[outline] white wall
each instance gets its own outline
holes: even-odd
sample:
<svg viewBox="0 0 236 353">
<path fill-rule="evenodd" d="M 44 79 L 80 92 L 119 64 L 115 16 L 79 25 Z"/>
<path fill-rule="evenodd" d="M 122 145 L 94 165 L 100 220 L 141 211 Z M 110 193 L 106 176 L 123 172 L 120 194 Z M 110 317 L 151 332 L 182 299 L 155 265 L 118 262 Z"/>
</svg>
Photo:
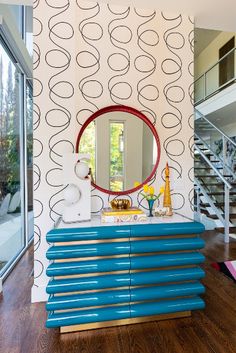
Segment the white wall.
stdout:
<svg viewBox="0 0 236 353">
<path fill-rule="evenodd" d="M 216 64 L 219 59 L 219 49 L 231 39 L 236 33 L 234 32 L 221 32 L 199 55 L 195 60 L 194 68 L 195 72 L 195 79 L 199 78 L 203 74 L 210 68 L 215 64 Z M 214 91 L 218 87 L 219 83 L 219 66 L 217 65 L 211 70 L 207 73 L 207 93 L 209 94 Z M 195 95 L 196 100 L 202 96 L 204 87 L 203 85 L 204 83 L 203 79 L 201 79 L 196 86 Z M 235 64 L 236 62 L 236 54 L 235 56 Z"/>
<path fill-rule="evenodd" d="M 34 68 L 34 102 L 35 106 L 34 127 L 34 167 L 35 255 L 33 301 L 45 300 L 45 289 L 48 279 L 45 273 L 48 262 L 45 255 L 48 248 L 45 235 L 60 215 L 63 205 L 62 164 L 62 153 L 73 151 L 80 127 L 92 113 L 105 106 L 116 104 L 124 104 L 142 111 L 154 125 L 159 135 L 161 147 L 161 157 L 157 172 L 151 181 L 157 189 L 163 184 L 163 174 L 166 162 L 170 164 L 173 206 L 175 210 L 190 217 L 194 216 L 191 204 L 193 197 L 193 156 L 191 150 L 193 143 L 193 108 L 191 99 L 193 87 L 193 19 L 179 14 L 173 15 L 150 9 L 136 9 L 79 0 L 55 6 L 52 1 L 44 1 L 36 2 L 34 12 L 35 21 L 34 26 L 35 49 Z M 107 206 L 113 196 L 93 190 L 92 195 L 92 212 L 97 215 L 102 208 Z M 139 192 L 125 196 L 135 205 L 147 207 Z"/>
</svg>

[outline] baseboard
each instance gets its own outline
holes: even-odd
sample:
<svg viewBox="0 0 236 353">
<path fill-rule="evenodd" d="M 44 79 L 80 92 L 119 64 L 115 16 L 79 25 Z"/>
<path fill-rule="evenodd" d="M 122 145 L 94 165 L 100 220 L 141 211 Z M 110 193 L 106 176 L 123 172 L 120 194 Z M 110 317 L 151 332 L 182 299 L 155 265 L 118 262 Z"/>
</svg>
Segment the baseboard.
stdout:
<svg viewBox="0 0 236 353">
<path fill-rule="evenodd" d="M 46 286 L 37 286 L 33 285 L 31 289 L 31 302 L 33 303 L 42 302 L 46 302 L 48 300 L 48 296 L 49 296 L 46 292 Z"/>
</svg>

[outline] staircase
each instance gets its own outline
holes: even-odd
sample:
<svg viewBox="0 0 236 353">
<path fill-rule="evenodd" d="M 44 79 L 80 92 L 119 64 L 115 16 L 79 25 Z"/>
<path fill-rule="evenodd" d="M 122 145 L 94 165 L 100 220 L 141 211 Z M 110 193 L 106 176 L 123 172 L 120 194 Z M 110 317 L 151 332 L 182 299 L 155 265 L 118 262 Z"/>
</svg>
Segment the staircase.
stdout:
<svg viewBox="0 0 236 353">
<path fill-rule="evenodd" d="M 198 111 L 196 109 L 196 115 L 200 117 L 195 120 L 195 132 L 194 136 L 195 148 L 194 152 L 195 186 L 195 210 L 197 213 L 197 218 L 202 220 L 203 215 L 214 222 L 215 228 L 224 229 L 225 238 L 225 242 L 229 242 L 229 233 L 236 230 L 236 178 L 234 162 L 233 161 L 236 156 L 236 143 Z"/>
</svg>

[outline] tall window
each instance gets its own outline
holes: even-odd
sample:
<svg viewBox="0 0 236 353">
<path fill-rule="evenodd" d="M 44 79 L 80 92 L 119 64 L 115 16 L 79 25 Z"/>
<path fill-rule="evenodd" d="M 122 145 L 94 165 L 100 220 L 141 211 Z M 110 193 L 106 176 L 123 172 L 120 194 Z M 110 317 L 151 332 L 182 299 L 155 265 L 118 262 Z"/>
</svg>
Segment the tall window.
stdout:
<svg viewBox="0 0 236 353">
<path fill-rule="evenodd" d="M 1 43 L 0 46 L 0 85 L 1 89 L 0 104 L 0 231 L 1 235 L 0 242 L 0 267 L 3 269 L 7 263 L 11 261 L 24 247 L 24 241 L 22 221 L 23 217 L 22 199 L 21 156 L 21 142 L 20 133 L 21 129 L 20 124 L 20 107 L 21 85 L 21 75 L 17 70 L 10 56 Z"/>
<path fill-rule="evenodd" d="M 32 123 L 33 119 L 32 96 L 32 89 L 31 80 L 27 81 L 26 73 L 21 69 L 21 59 L 17 59 L 17 53 L 13 44 L 0 35 L 0 277 L 5 277 L 24 250 L 33 234 L 32 162 Z M 25 8 L 22 6 L 6 6 L 7 11 L 4 11 L 5 21 L 9 19 L 8 15 L 15 20 L 15 26 L 18 30 L 21 38 L 25 39 L 23 33 L 25 26 Z M 6 27 L 1 33 L 5 34 L 9 27 Z"/>
</svg>

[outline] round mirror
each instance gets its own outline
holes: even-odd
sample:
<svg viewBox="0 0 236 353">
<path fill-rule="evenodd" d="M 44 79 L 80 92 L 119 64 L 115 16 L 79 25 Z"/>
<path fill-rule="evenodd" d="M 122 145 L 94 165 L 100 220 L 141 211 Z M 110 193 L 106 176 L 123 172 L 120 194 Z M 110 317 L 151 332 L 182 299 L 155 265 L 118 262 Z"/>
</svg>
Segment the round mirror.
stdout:
<svg viewBox="0 0 236 353">
<path fill-rule="evenodd" d="M 135 191 L 150 180 L 155 173 L 160 159 L 160 144 L 158 135 L 155 128 L 146 116 L 137 110 L 130 107 L 117 105 L 104 108 L 96 112 L 85 122 L 80 131 L 77 139 L 76 152 L 83 153 L 89 153 L 91 157 L 90 167 L 92 175 L 93 185 L 101 191 L 111 194 L 120 195 L 130 193 Z M 142 184 L 134 189 L 134 182 L 138 182 Z"/>
</svg>

